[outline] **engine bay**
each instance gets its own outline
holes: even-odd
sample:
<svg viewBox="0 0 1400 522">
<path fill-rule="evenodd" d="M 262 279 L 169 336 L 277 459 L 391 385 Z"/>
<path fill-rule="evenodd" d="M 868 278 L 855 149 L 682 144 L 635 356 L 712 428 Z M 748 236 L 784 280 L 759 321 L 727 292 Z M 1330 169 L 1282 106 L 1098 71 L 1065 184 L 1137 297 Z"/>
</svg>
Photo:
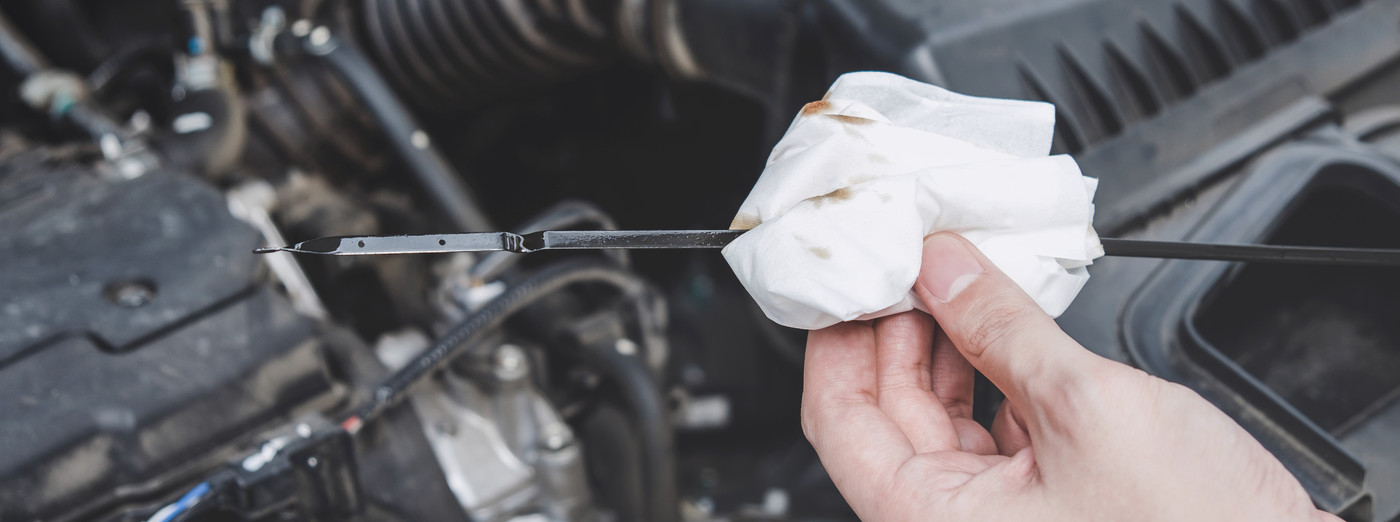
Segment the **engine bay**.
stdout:
<svg viewBox="0 0 1400 522">
<path fill-rule="evenodd" d="M 724 229 L 793 115 L 844 71 L 884 69 L 969 94 L 1052 102 L 1058 109 L 1055 149 L 1101 180 L 1096 229 L 1114 237 L 1394 248 L 1400 200 L 1400 0 L 942 1 L 416 0 L 11 0 L 0 3 L 0 84 L 0 404 L 0 520 L 381 520 L 582 521 L 855 520 L 801 432 L 798 421 L 805 333 L 769 322 L 715 251 L 489 253 L 356 257 L 254 256 L 253 249 L 327 236 L 598 229 Z M 1298 476 L 1318 507 L 1355 521 L 1400 520 L 1400 365 L 1393 274 L 1106 258 L 1059 325 L 1094 352 L 1190 386 L 1235 418 Z M 977 415 L 988 423 L 1000 392 L 979 380 Z M 1277 295 L 1279 281 L 1313 280 L 1306 295 Z M 213 498 L 171 511 L 194 490 Z"/>
</svg>

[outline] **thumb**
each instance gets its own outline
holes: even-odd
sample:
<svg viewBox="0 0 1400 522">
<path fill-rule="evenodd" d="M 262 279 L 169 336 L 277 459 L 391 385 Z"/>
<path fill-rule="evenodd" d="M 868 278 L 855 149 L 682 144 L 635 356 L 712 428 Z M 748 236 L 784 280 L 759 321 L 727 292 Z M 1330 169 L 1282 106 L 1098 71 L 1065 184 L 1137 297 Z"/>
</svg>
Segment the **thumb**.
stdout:
<svg viewBox="0 0 1400 522">
<path fill-rule="evenodd" d="M 1039 408 L 1037 399 L 1059 397 L 1068 385 L 1103 362 L 1074 341 L 1014 282 L 986 258 L 966 239 L 951 233 L 936 233 L 925 240 L 922 266 L 915 290 L 937 322 L 962 355 L 1000 389 L 1025 413 L 1054 408 Z"/>
</svg>

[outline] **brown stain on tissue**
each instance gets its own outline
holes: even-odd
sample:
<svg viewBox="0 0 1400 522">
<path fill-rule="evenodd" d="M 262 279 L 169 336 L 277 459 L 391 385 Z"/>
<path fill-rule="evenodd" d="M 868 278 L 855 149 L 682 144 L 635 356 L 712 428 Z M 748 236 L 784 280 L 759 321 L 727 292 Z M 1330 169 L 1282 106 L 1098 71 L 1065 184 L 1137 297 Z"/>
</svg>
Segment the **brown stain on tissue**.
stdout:
<svg viewBox="0 0 1400 522">
<path fill-rule="evenodd" d="M 729 228 L 731 230 L 751 230 L 763 223 L 758 217 L 740 212 L 733 220 Z"/>
<path fill-rule="evenodd" d="M 822 100 L 809 103 L 804 106 L 801 111 L 801 115 L 808 116 L 818 115 L 830 110 L 832 106 L 831 103 L 824 99 Z"/>
<path fill-rule="evenodd" d="M 808 249 L 812 254 L 821 259 L 826 260 L 830 259 L 832 254 L 828 249 L 821 247 L 812 247 Z"/>
<path fill-rule="evenodd" d="M 825 204 L 846 201 L 852 198 L 854 194 L 849 188 L 840 188 L 823 195 L 809 198 L 805 201 L 812 201 L 818 209 Z"/>
</svg>

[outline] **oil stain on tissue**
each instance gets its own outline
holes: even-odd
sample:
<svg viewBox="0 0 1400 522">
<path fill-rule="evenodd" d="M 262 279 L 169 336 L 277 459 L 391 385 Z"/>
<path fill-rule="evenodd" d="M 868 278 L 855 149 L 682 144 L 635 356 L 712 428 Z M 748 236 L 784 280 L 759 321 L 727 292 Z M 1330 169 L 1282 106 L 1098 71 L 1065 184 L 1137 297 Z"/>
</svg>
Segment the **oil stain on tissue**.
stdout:
<svg viewBox="0 0 1400 522">
<path fill-rule="evenodd" d="M 801 111 L 801 115 L 808 116 L 818 115 L 830 110 L 832 106 L 831 103 L 825 100 L 822 100 L 809 103 L 804 106 Z"/>
<path fill-rule="evenodd" d="M 752 230 L 763 222 L 756 216 L 744 213 L 739 213 L 732 221 L 729 230 Z"/>
<path fill-rule="evenodd" d="M 830 259 L 832 254 L 827 248 L 819 247 L 812 247 L 808 249 L 812 254 L 821 259 L 826 260 Z"/>
<path fill-rule="evenodd" d="M 832 203 L 850 200 L 854 196 L 854 192 L 848 188 L 840 188 L 823 195 L 809 198 L 805 201 L 812 201 L 816 207 L 819 208 L 828 203 Z"/>
</svg>

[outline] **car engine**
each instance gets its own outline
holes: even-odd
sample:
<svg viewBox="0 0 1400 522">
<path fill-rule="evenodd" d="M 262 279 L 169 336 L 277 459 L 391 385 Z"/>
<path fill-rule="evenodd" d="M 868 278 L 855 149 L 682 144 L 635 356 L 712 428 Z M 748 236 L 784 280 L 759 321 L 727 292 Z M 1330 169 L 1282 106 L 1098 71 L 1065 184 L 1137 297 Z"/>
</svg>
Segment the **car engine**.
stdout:
<svg viewBox="0 0 1400 522">
<path fill-rule="evenodd" d="M 1106 237 L 1400 249 L 1400 0 L 711 0 L 8 0 L 0 6 L 0 443 L 0 520 L 356 520 L 587 521 L 854 520 L 798 426 L 805 333 L 768 322 L 715 252 L 681 251 L 330 257 L 254 256 L 253 249 L 327 236 L 589 229 L 723 229 L 793 116 L 844 71 L 885 70 L 972 95 L 1047 101 L 1057 105 L 1056 153 L 1071 154 L 1100 183 L 1095 228 Z M 1094 264 L 1092 280 L 1059 324 L 1088 349 L 1191 387 L 1231 415 L 1298 476 L 1318 507 L 1356 522 L 1400 519 L 1400 277 L 1392 271 L 1109 258 Z M 979 379 L 977 416 L 988 423 L 1000 392 Z"/>
</svg>

